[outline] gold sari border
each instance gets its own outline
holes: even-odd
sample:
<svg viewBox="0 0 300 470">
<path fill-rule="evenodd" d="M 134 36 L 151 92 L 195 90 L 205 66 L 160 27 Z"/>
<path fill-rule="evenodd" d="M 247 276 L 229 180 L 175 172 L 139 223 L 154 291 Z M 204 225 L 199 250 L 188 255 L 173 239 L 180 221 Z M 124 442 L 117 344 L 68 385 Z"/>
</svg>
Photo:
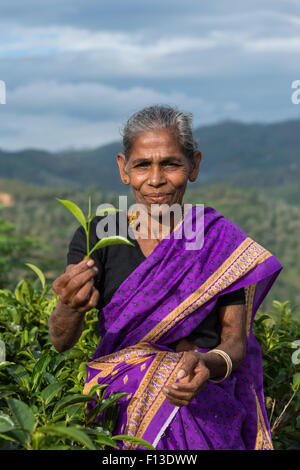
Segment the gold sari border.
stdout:
<svg viewBox="0 0 300 470">
<path fill-rule="evenodd" d="M 257 433 L 255 446 L 255 450 L 274 450 L 274 449 L 271 438 L 266 426 L 264 417 L 263 416 L 259 400 L 255 391 L 254 387 L 253 386 L 253 390 L 255 397 L 257 409 Z"/>
<path fill-rule="evenodd" d="M 214 273 L 194 292 L 170 313 L 144 337 L 142 341 L 151 342 L 156 342 L 165 333 L 172 328 L 177 323 L 190 314 L 209 300 L 243 276 L 256 266 L 264 261 L 272 255 L 271 253 L 253 240 L 247 237 L 240 245 L 226 260 L 215 273 Z"/>
<path fill-rule="evenodd" d="M 178 371 L 182 366 L 184 353 L 174 353 L 166 351 L 162 351 L 157 354 L 135 393 L 130 402 L 127 411 L 127 425 L 125 429 L 126 434 L 142 438 L 151 422 L 158 412 L 166 398 L 163 392 L 163 387 L 172 385 L 176 380 Z M 123 449 L 131 450 L 136 448 L 137 444 L 126 442 Z"/>
<path fill-rule="evenodd" d="M 119 366 L 123 363 L 130 365 L 137 365 L 146 362 L 154 354 L 161 350 L 155 346 L 142 342 L 132 346 L 121 350 L 106 356 L 101 357 L 87 363 L 88 367 L 95 370 L 100 370 L 90 381 L 88 376 L 83 390 L 83 394 L 88 394 L 92 387 L 98 383 L 98 379 L 112 375 L 112 376 L 117 375 Z"/>
</svg>

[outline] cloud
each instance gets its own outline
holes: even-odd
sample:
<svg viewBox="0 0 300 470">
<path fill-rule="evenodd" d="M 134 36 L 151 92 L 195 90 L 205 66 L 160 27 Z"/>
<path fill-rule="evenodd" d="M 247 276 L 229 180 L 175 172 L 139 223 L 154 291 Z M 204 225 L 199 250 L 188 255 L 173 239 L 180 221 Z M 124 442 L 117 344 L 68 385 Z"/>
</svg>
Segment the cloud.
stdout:
<svg viewBox="0 0 300 470">
<path fill-rule="evenodd" d="M 7 105 L 1 107 L 2 121 L 6 123 L 2 130 L 1 146 L 12 149 L 22 148 L 24 146 L 44 147 L 55 151 L 71 145 L 75 147 L 100 145 L 120 138 L 120 127 L 133 112 L 143 107 L 157 103 L 169 104 L 194 113 L 197 122 L 204 117 L 210 121 L 215 120 L 217 113 L 217 109 L 215 105 L 198 96 L 192 96 L 176 91 L 165 93 L 149 88 L 136 86 L 128 89 L 119 89 L 99 83 L 60 83 L 53 81 L 46 81 L 33 83 L 19 87 L 7 94 Z M 228 109 L 225 103 L 224 112 Z"/>
<path fill-rule="evenodd" d="M 104 117 L 113 118 L 117 118 L 129 112 L 134 108 L 139 108 L 151 103 L 159 102 L 164 103 L 176 104 L 180 107 L 186 107 L 194 109 L 201 109 L 207 112 L 211 112 L 214 107 L 199 96 L 189 96 L 185 93 L 176 91 L 165 93 L 146 87 L 137 86 L 127 89 L 120 89 L 100 83 L 59 83 L 55 81 L 45 81 L 43 82 L 35 82 L 19 87 L 7 94 L 7 113 L 11 112 L 21 114 L 43 114 L 41 113 L 77 116 L 89 120 L 99 119 Z"/>
<path fill-rule="evenodd" d="M 298 109 L 290 104 L 290 83 L 298 77 L 298 52 L 300 45 L 300 19 L 297 3 L 292 0 L 273 0 L 271 11 L 269 2 L 264 0 L 203 2 L 171 0 L 144 0 L 113 0 L 107 3 L 96 0 L 46 0 L 41 1 L 2 0 L 0 26 L 0 79 L 5 80 L 7 91 L 7 105 L 0 106 L 1 128 L 1 147 L 20 148 L 24 146 L 41 146 L 52 150 L 68 146 L 99 145 L 119 137 L 119 127 L 130 113 L 148 104 L 169 103 L 194 113 L 196 124 L 212 122 L 226 118 L 250 120 L 268 120 L 297 115 Z"/>
<path fill-rule="evenodd" d="M 24 64 L 26 78 L 26 62 L 31 68 L 30 81 L 41 78 L 71 81 L 71 76 L 76 80 L 82 81 L 107 78 L 160 79 L 190 77 L 213 77 L 221 73 L 225 76 L 231 76 L 249 74 L 265 74 L 271 65 L 273 71 L 282 72 L 282 60 L 287 67 L 296 71 L 295 54 L 299 51 L 300 41 L 300 18 L 292 15 L 283 15 L 264 11 L 256 13 L 243 13 L 212 17 L 196 15 L 192 18 L 187 15 L 182 20 L 191 27 L 169 32 L 162 30 L 155 34 L 155 25 L 150 33 L 148 29 L 135 31 L 100 29 L 89 29 L 68 25 L 28 26 L 2 23 L 1 31 L 0 52 L 4 70 L 16 70 Z M 254 24 L 254 28 L 249 28 L 249 22 Z"/>
</svg>

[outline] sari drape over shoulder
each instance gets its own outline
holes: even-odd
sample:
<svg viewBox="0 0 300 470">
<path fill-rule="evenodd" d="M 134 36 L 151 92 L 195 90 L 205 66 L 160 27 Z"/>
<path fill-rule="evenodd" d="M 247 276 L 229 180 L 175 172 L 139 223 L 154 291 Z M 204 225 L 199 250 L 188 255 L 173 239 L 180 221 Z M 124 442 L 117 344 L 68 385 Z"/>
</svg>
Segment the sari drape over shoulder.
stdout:
<svg viewBox="0 0 300 470">
<path fill-rule="evenodd" d="M 211 207 L 193 206 L 182 223 L 169 237 L 162 240 L 149 257 L 142 262 L 121 285 L 103 310 L 99 320 L 99 331 L 102 338 L 92 358 L 87 364 L 87 378 L 83 393 L 88 393 L 95 384 L 108 384 L 107 395 L 118 392 L 125 392 L 129 394 L 120 400 L 118 418 L 113 434 L 127 434 L 139 437 L 153 444 L 156 449 L 179 450 L 226 449 L 272 449 L 272 442 L 264 402 L 261 351 L 252 331 L 254 316 L 283 267 L 270 252 L 252 239 L 239 227 Z M 187 336 L 210 314 L 219 296 L 241 288 L 245 289 L 247 319 L 247 352 L 243 363 L 224 381 L 217 384 L 208 381 L 205 387 L 188 406 L 177 407 L 169 403 L 161 390 L 176 381 L 177 372 L 181 367 L 184 353 L 171 350 L 168 345 Z M 204 244 L 197 250 L 187 249 L 188 236 L 183 228 L 193 225 L 202 209 Z M 140 449 L 138 445 L 127 442 L 120 448 L 127 449 Z M 176 237 L 180 229 L 182 237 Z"/>
</svg>

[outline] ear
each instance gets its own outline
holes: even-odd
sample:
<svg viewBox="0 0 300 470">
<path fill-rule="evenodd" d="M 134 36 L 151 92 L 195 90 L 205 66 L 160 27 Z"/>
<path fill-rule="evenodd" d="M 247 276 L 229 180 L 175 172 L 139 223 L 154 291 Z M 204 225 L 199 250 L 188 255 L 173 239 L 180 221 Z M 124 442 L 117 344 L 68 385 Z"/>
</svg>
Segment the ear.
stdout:
<svg viewBox="0 0 300 470">
<path fill-rule="evenodd" d="M 201 151 L 197 150 L 194 152 L 193 159 L 193 163 L 191 166 L 189 173 L 189 179 L 192 183 L 193 182 L 197 179 L 199 171 L 200 164 L 202 157 Z"/>
<path fill-rule="evenodd" d="M 130 184 L 130 179 L 129 175 L 127 171 L 126 164 L 126 158 L 124 154 L 122 153 L 118 153 L 117 157 L 117 161 L 119 168 L 120 176 L 122 183 L 127 185 Z"/>
</svg>

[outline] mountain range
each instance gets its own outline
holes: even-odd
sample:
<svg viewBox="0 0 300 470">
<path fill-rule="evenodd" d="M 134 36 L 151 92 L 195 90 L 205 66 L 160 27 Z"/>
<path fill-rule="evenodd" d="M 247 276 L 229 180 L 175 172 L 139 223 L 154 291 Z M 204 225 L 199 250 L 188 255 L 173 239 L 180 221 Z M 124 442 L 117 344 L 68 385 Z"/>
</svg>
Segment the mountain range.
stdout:
<svg viewBox="0 0 300 470">
<path fill-rule="evenodd" d="M 202 154 L 202 160 L 198 180 L 198 184 L 204 183 L 227 182 L 247 187 L 268 187 L 274 189 L 280 187 L 293 187 L 292 195 L 299 190 L 300 172 L 299 156 L 300 152 L 300 120 L 290 120 L 281 122 L 264 124 L 256 123 L 251 124 L 232 121 L 226 121 L 211 125 L 202 126 L 195 129 L 194 134 Z M 26 149 L 19 151 L 10 151 L 0 150 L 0 177 L 19 180 L 49 186 L 84 188 L 90 185 L 96 185 L 105 191 L 118 192 L 125 189 L 120 181 L 116 159 L 117 152 L 122 151 L 122 143 L 119 141 L 93 149 L 73 150 L 55 153 L 37 149 Z"/>
</svg>

